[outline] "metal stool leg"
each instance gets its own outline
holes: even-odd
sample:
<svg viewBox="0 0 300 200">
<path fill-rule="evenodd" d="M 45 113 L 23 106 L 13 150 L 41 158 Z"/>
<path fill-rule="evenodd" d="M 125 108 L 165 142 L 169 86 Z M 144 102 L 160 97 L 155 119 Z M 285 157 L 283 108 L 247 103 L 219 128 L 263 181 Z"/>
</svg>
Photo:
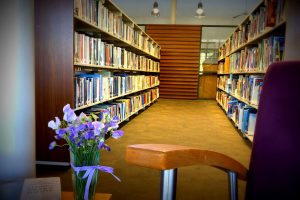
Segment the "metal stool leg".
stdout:
<svg viewBox="0 0 300 200">
<path fill-rule="evenodd" d="M 229 186 L 230 200 L 237 200 L 238 198 L 238 188 L 237 173 L 232 171 L 229 171 L 228 174 L 229 182 Z"/>
<path fill-rule="evenodd" d="M 161 171 L 161 200 L 175 200 L 176 198 L 176 191 L 177 173 L 177 167 L 176 169 L 164 170 Z"/>
</svg>

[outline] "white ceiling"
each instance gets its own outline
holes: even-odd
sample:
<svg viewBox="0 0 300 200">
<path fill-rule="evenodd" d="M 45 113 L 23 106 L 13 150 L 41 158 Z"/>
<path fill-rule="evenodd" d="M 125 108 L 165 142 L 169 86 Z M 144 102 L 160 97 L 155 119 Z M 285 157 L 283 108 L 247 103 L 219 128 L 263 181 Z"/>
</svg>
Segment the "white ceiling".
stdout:
<svg viewBox="0 0 300 200">
<path fill-rule="evenodd" d="M 244 12 L 246 6 L 246 10 L 250 11 L 262 0 L 202 0 L 205 13 L 206 17 L 202 19 L 198 19 L 194 18 L 196 8 L 199 0 L 176 0 L 177 4 L 176 15 L 176 24 L 189 24 L 212 25 L 237 25 L 243 20 L 245 16 L 241 16 L 235 19 L 232 17 Z M 153 6 L 154 0 L 111 0 L 120 8 L 131 18 L 138 24 L 171 24 L 171 2 L 174 0 L 158 0 L 160 12 L 159 18 L 151 17 L 150 13 Z"/>
</svg>

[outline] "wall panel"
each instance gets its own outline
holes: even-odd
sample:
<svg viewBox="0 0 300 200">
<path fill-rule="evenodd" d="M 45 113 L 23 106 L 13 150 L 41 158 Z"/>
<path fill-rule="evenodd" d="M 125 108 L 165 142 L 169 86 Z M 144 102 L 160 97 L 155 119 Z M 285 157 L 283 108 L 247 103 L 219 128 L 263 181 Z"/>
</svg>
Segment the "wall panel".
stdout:
<svg viewBox="0 0 300 200">
<path fill-rule="evenodd" d="M 40 162 L 46 161 L 65 162 L 67 165 L 69 161 L 69 152 L 67 147 L 61 148 L 55 148 L 54 150 L 50 151 L 48 147 L 50 142 L 54 140 L 55 132 L 48 127 L 48 122 L 58 116 L 61 120 L 63 115 L 62 109 L 68 102 L 74 109 L 73 100 L 74 95 L 73 92 L 73 68 L 73 0 L 67 0 L 61 1 L 59 0 L 35 0 L 35 75 L 36 126 L 36 159 Z"/>
<path fill-rule="evenodd" d="M 160 71 L 160 97 L 163 98 L 188 99 L 198 99 L 198 82 L 199 64 L 201 33 L 201 26 L 189 25 L 146 25 L 146 32 L 156 41 L 160 44 L 161 48 Z"/>
</svg>

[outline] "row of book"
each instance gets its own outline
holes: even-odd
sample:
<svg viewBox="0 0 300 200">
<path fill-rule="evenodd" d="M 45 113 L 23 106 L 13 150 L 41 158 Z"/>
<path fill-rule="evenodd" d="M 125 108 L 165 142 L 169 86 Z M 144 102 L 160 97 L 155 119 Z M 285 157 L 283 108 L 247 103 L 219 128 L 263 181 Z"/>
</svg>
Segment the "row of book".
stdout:
<svg viewBox="0 0 300 200">
<path fill-rule="evenodd" d="M 104 111 L 104 110 L 108 110 L 110 112 L 110 116 L 117 116 L 120 118 L 120 122 L 121 122 L 129 118 L 129 117 L 137 112 L 157 99 L 158 99 L 159 95 L 159 90 L 158 88 L 154 88 L 140 94 L 136 95 L 126 96 L 126 98 L 121 98 L 109 103 L 100 104 L 93 106 L 89 108 L 84 112 L 87 114 L 93 113 L 97 115 L 98 115 Z"/>
<path fill-rule="evenodd" d="M 94 103 L 106 101 L 110 99 L 130 93 L 146 89 L 150 87 L 153 87 L 159 84 L 158 76 L 133 75 L 123 74 L 119 74 L 111 75 L 103 73 L 94 73 L 90 74 L 80 73 L 75 74 L 74 81 L 74 97 L 75 101 L 74 104 L 76 108 Z"/>
<path fill-rule="evenodd" d="M 219 48 L 219 58 L 223 58 L 228 55 L 231 51 L 230 46 L 231 41 L 230 38 L 226 40 L 224 44 L 222 44 Z"/>
<path fill-rule="evenodd" d="M 123 16 L 123 13 L 115 8 L 113 9 L 108 8 L 106 2 L 103 0 L 74 0 L 74 14 L 80 18 L 99 27 L 102 30 L 108 32 L 116 37 L 125 41 L 145 51 L 154 56 L 159 57 L 160 52 L 159 46 L 154 42 L 145 34 L 141 30 L 135 26 L 133 22 L 129 20 L 126 16 Z"/>
<path fill-rule="evenodd" d="M 232 54 L 224 59 L 224 61 L 220 61 L 218 67 L 218 73 L 222 74 L 223 73 L 231 73 L 254 72 L 265 72 L 270 64 L 283 60 L 284 51 L 285 43 L 285 37 L 281 36 L 271 36 L 261 40 L 257 45 L 250 47 L 246 47 L 240 51 Z"/>
<path fill-rule="evenodd" d="M 159 72 L 160 63 L 150 59 L 136 54 L 123 48 L 115 46 L 115 45 L 104 42 L 99 38 L 91 37 L 87 35 L 75 32 L 74 37 L 74 63 L 97 65 L 102 66 L 111 66 L 116 68 L 125 69 L 139 70 Z"/>
<path fill-rule="evenodd" d="M 231 87 L 231 80 L 229 75 L 225 75 L 227 76 L 219 76 L 217 79 L 217 86 L 218 88 L 223 90 L 227 92 L 228 93 L 230 93 Z"/>
<path fill-rule="evenodd" d="M 250 15 L 249 20 L 248 22 L 243 25 L 242 26 L 242 35 L 245 35 L 244 42 L 246 42 L 254 38 L 268 29 L 268 28 L 273 27 L 285 20 L 285 1 L 287 0 L 265 0 L 263 5 L 259 7 L 260 8 Z"/>
<path fill-rule="evenodd" d="M 239 52 L 230 55 L 230 72 L 265 72 L 270 64 L 283 60 L 285 38 L 280 36 L 271 36 L 268 38 L 263 39 L 257 46 L 243 49 Z"/>
<path fill-rule="evenodd" d="M 246 21 L 238 28 L 224 44 L 219 50 L 219 56 L 224 57 L 228 54 L 259 35 L 263 33 L 267 30 L 277 25 L 285 20 L 285 0 L 265 0 L 253 13 L 252 12 Z"/>
<path fill-rule="evenodd" d="M 218 103 L 222 106 L 225 111 L 227 115 L 235 124 L 235 125 L 243 134 L 253 136 L 254 134 L 255 126 L 256 122 L 257 110 L 250 106 L 242 102 L 230 95 L 222 91 L 217 91 L 217 95 L 216 98 Z"/>
<path fill-rule="evenodd" d="M 235 96 L 251 105 L 257 106 L 259 102 L 261 91 L 263 87 L 263 79 L 264 77 L 260 75 L 234 75 L 230 74 L 232 75 L 227 75 L 218 77 L 217 82 L 217 86 L 229 94 Z"/>
<path fill-rule="evenodd" d="M 240 26 L 238 30 L 233 33 L 231 41 L 231 50 L 233 50 L 237 48 L 255 37 L 263 32 L 270 27 L 273 27 L 285 20 L 284 12 L 285 0 L 268 0 L 249 16 L 249 20 L 245 21 L 245 23 Z"/>
<path fill-rule="evenodd" d="M 218 64 L 218 66 L 217 73 L 220 74 L 226 73 L 230 73 L 230 57 L 226 56 L 228 57 L 225 57 L 224 61 L 220 61 Z"/>
</svg>

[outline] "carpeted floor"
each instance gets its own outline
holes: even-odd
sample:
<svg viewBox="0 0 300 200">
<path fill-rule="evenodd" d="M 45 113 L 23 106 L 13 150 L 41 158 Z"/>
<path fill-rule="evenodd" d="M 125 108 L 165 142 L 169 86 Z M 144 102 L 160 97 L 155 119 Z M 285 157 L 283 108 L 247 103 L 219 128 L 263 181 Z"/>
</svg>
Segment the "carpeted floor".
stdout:
<svg viewBox="0 0 300 200">
<path fill-rule="evenodd" d="M 113 151 L 109 152 L 102 151 L 101 156 L 101 165 L 111 166 L 115 168 L 115 174 L 123 181 L 118 183 L 110 174 L 100 173 L 99 184 L 96 192 L 111 193 L 114 200 L 155 200 L 159 199 L 160 189 L 160 172 L 155 170 L 135 166 L 127 164 L 124 159 L 126 146 L 131 144 L 148 143 L 163 143 L 176 144 L 194 147 L 221 152 L 234 158 L 239 161 L 247 167 L 249 163 L 251 148 L 248 142 L 242 139 L 241 137 L 215 101 L 211 100 L 175 100 L 159 99 L 157 102 L 137 116 L 132 118 L 129 122 L 123 125 L 121 129 L 125 131 L 125 135 L 118 140 L 109 139 L 108 143 Z M 193 166 L 178 169 L 177 187 L 177 200 L 220 200 L 229 198 L 227 174 L 215 168 L 204 166 Z M 71 176 L 71 172 L 70 168 L 65 169 L 50 167 L 37 167 L 37 177 L 54 176 L 61 176 L 62 190 L 68 191 L 72 191 Z M 239 181 L 239 199 L 244 199 L 245 186 L 245 182 Z"/>
</svg>

